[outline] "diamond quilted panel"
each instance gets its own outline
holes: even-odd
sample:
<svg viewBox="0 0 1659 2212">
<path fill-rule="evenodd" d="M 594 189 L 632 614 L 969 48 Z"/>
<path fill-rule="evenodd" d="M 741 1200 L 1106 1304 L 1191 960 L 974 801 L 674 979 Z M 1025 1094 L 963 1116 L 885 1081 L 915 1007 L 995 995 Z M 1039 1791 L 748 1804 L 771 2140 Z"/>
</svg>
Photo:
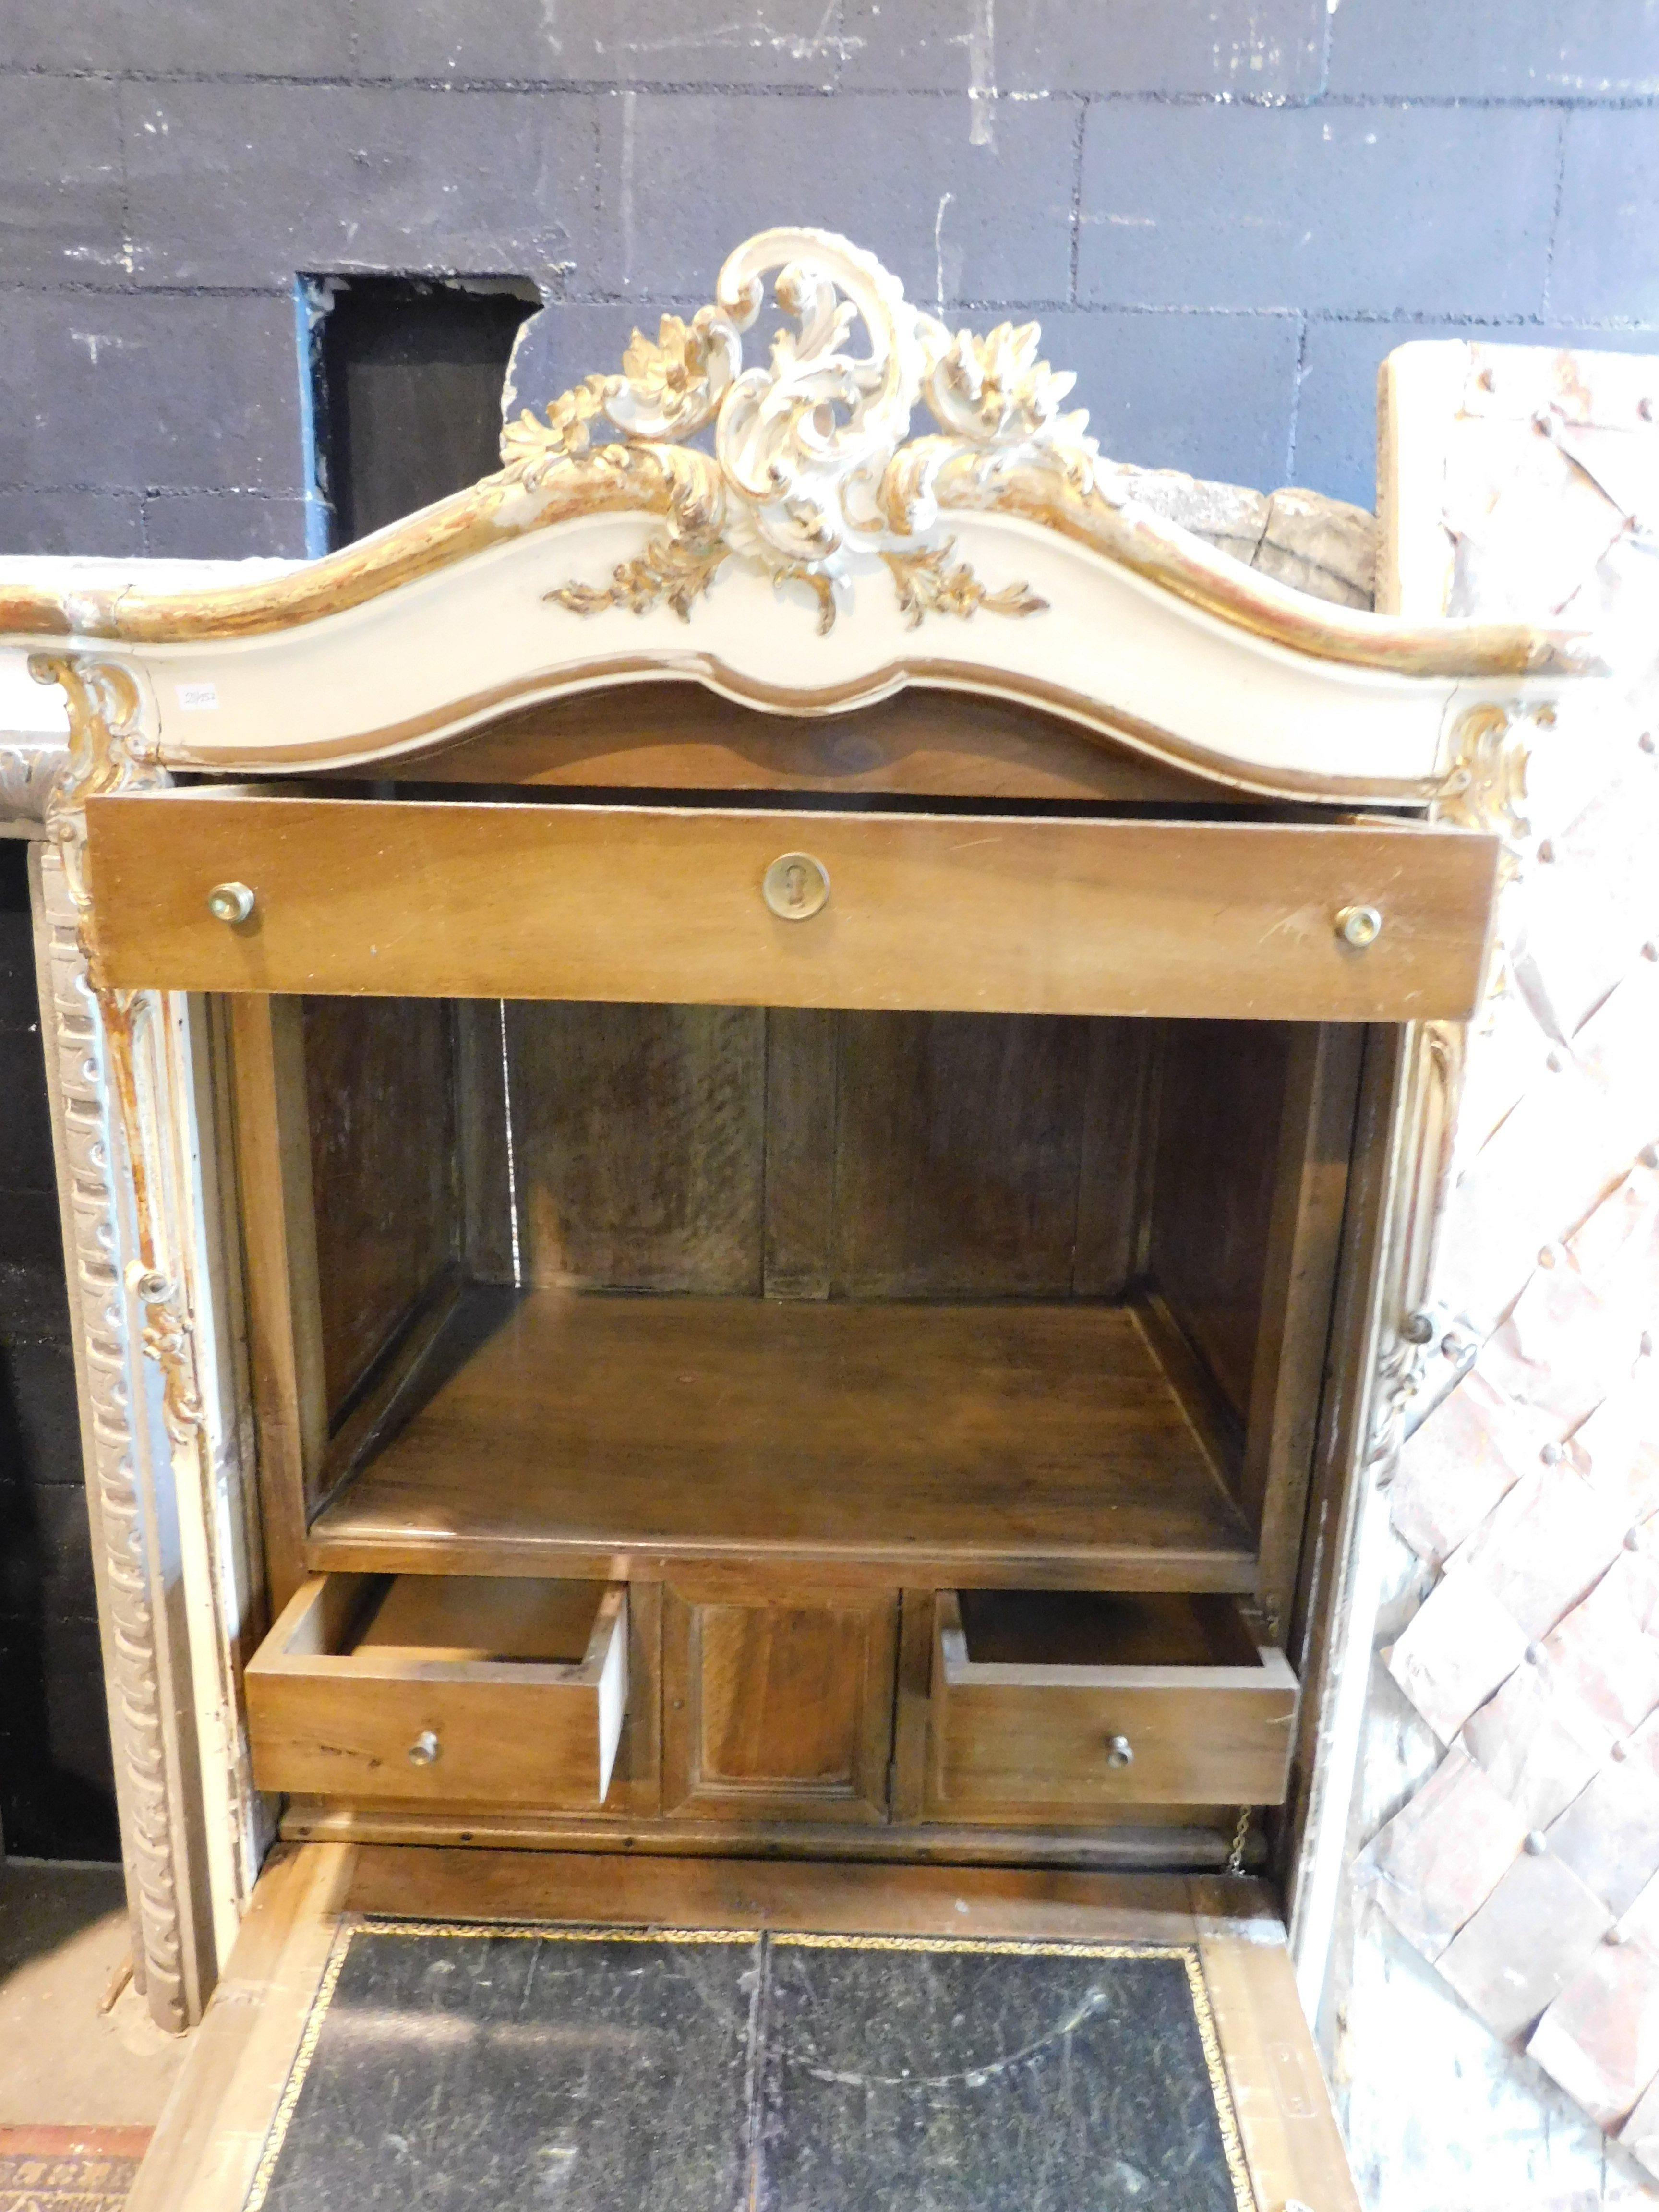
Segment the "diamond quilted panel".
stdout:
<svg viewBox="0 0 1659 2212">
<path fill-rule="evenodd" d="M 1571 1804 L 1611 1753 L 1613 1734 L 1582 1705 L 1547 1664 L 1523 1664 L 1466 1724 L 1460 1742 L 1513 1806 L 1527 1829 L 1544 1828 Z"/>
<path fill-rule="evenodd" d="M 1450 1743 L 1468 1717 L 1522 1662 L 1528 1639 L 1525 1632 L 1480 1578 L 1455 1573 L 1438 1584 L 1407 1626 L 1388 1658 L 1389 1670 L 1407 1697 L 1442 1741 Z"/>
<path fill-rule="evenodd" d="M 1459 1553 L 1445 1588 L 1471 1577 L 1484 1584 L 1528 1638 L 1543 1637 L 1588 1591 L 1620 1552 L 1628 1526 L 1570 1462 L 1565 1460 L 1534 1469 L 1504 1498 L 1485 1524 Z"/>
<path fill-rule="evenodd" d="M 1540 1451 L 1554 1435 L 1553 1426 L 1508 1399 L 1482 1371 L 1472 1372 L 1404 1445 L 1390 1502 L 1394 1525 L 1420 1556 L 1437 1567 L 1471 1534 L 1522 1476 L 1540 1464 Z"/>
<path fill-rule="evenodd" d="M 1615 1916 L 1627 1912 L 1659 1868 L 1659 1778 L 1648 1758 L 1618 1755 L 1626 1747 L 1618 1746 L 1613 1757 L 1548 1830 L 1549 1847 Z"/>
<path fill-rule="evenodd" d="M 1523 1851 L 1439 1959 L 1438 1970 L 1497 2035 L 1509 2040 L 1524 2034 L 1578 1971 L 1584 1958 L 1613 1923 L 1610 1913 L 1561 1861 L 1548 1852 Z"/>
<path fill-rule="evenodd" d="M 1357 1863 L 1357 1878 L 1401 1933 L 1425 1957 L 1434 1960 L 1495 1887 L 1523 1848 L 1526 1825 L 1483 1771 L 1462 1750 L 1454 1747 L 1429 1780 L 1376 1838 Z"/>
<path fill-rule="evenodd" d="M 1638 1940 L 1603 1942 L 1592 1948 L 1583 1966 L 1543 2015 L 1527 2047 L 1531 2056 L 1605 2129 L 1614 2130 L 1624 2121 L 1659 2069 L 1659 1955 Z"/>
</svg>

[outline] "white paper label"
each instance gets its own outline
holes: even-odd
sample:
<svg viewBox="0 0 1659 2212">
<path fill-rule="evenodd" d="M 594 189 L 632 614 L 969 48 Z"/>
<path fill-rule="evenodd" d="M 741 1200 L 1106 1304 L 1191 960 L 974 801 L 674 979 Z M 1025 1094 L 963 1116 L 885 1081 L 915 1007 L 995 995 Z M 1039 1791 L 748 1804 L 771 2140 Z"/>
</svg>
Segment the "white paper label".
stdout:
<svg viewBox="0 0 1659 2212">
<path fill-rule="evenodd" d="M 216 711 L 219 704 L 216 685 L 210 683 L 188 683 L 177 684 L 175 690 L 178 703 L 181 710 L 187 712 Z"/>
</svg>

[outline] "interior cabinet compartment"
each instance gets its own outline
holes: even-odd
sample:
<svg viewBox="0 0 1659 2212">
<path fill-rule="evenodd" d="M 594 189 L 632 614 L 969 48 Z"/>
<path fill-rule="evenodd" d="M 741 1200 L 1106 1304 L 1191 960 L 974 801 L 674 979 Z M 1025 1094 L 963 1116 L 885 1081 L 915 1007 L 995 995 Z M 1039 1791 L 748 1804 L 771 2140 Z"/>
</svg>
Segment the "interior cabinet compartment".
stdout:
<svg viewBox="0 0 1659 2212">
<path fill-rule="evenodd" d="M 313 1577 L 299 1589 L 246 1670 L 246 1698 L 255 1780 L 262 1788 L 332 1798 L 515 1804 L 595 1810 L 607 1796 L 629 1698 L 628 1592 L 623 1583 L 491 1577 L 338 1576 Z"/>
<path fill-rule="evenodd" d="M 1119 1804 L 1279 1804 L 1285 1796 L 1298 1687 L 1282 1652 L 1260 1641 L 1233 1599 L 1209 1594 L 987 1591 L 939 1592 L 935 1601 L 927 1792 L 930 1816 L 957 1820 L 1081 1820 Z"/>
<path fill-rule="evenodd" d="M 630 1575 L 688 1564 L 838 1565 L 876 1580 L 919 1574 L 1018 1580 L 1036 1569 L 1059 1577 L 1109 1564 L 1156 1580 L 1196 1577 L 1204 1587 L 1248 1588 L 1254 1576 L 1255 1543 L 1133 1312 L 1110 1306 L 788 1304 L 744 1298 L 639 1300 L 472 1290 L 407 1395 L 414 1411 L 313 1523 L 310 1556 L 331 1565 L 421 1568 L 442 1559 L 454 1571 L 599 1571 L 607 1561 Z"/>
<path fill-rule="evenodd" d="M 664 1811 L 670 1815 L 714 1821 L 878 1822 L 885 1819 L 893 1720 L 898 1595 L 795 1590 L 748 1594 L 678 1581 L 665 1589 L 663 1620 Z"/>
<path fill-rule="evenodd" d="M 765 1572 L 874 1594 L 901 1586 L 1111 1587 L 1252 1593 L 1283 1619 L 1291 1598 L 1341 1218 L 1361 1037 L 1346 1027 L 779 1008 L 246 998 L 235 1003 L 236 1088 L 268 1552 L 279 1601 L 308 1572 L 555 1576 L 659 1583 L 702 1572 Z"/>
</svg>

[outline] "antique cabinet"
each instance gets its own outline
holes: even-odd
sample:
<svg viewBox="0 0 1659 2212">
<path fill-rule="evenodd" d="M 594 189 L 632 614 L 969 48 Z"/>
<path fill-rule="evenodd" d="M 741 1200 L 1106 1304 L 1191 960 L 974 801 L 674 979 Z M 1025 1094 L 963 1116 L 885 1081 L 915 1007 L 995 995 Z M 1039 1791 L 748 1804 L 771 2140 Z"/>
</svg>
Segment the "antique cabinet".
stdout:
<svg viewBox="0 0 1659 2212">
<path fill-rule="evenodd" d="M 128 1276 L 181 1455 L 250 1425 L 261 1568 L 225 1648 L 258 1788 L 290 1842 L 720 1857 L 1292 1875 L 1314 1778 L 1346 1503 L 1431 1328 L 1416 1310 L 1458 1034 L 1480 993 L 1522 734 L 1595 665 L 1575 638 L 1348 613 L 1253 576 L 1136 506 L 1024 331 L 950 335 L 845 240 L 775 231 L 731 258 L 714 305 L 507 433 L 497 477 L 345 552 L 275 580 L 196 593 L 10 594 L 0 614 L 69 697 L 75 749 L 58 829 L 127 1119 L 139 1255 Z M 740 344 L 776 271 L 802 332 L 745 371 Z M 210 1146 L 218 1206 L 188 1207 L 189 1127 Z M 193 1084 L 158 1039 L 188 1023 Z"/>
</svg>

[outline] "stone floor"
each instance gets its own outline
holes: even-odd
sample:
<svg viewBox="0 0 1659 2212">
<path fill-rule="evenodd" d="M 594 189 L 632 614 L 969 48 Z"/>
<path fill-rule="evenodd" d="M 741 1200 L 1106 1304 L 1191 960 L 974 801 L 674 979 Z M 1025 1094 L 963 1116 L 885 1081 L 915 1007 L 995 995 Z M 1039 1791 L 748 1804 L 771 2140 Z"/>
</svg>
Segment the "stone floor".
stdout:
<svg viewBox="0 0 1659 2212">
<path fill-rule="evenodd" d="M 124 1971 L 130 1953 L 123 1879 L 118 1867 L 13 1860 L 0 1862 L 0 2212 L 118 2212 L 185 2056 L 186 2041 L 156 2028 Z"/>
<path fill-rule="evenodd" d="M 157 2029 L 130 1981 L 110 2005 L 107 1998 L 126 1958 L 126 1910 L 120 1869 L 0 1859 L 0 2130 L 154 2127 L 184 2061 L 186 2039 Z"/>
<path fill-rule="evenodd" d="M 9 1860 L 0 1863 L 0 2128 L 29 2126 L 153 2127 L 182 2063 L 187 2042 L 156 2027 L 129 1981 L 106 2011 L 107 1996 L 129 1953 L 123 1876 L 118 1867 Z"/>
</svg>

